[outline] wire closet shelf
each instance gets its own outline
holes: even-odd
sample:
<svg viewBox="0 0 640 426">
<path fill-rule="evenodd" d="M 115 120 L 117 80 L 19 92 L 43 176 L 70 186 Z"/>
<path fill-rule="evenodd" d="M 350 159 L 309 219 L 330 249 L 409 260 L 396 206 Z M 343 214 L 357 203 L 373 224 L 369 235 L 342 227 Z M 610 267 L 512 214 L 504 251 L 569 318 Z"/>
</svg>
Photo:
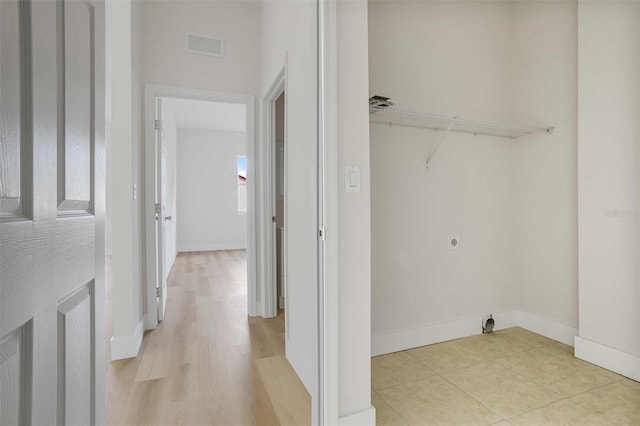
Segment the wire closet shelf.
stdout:
<svg viewBox="0 0 640 426">
<path fill-rule="evenodd" d="M 398 126 L 466 133 L 471 134 L 504 137 L 514 139 L 523 136 L 538 133 L 553 133 L 555 127 L 542 127 L 526 126 L 510 123 L 479 120 L 457 117 L 444 116 L 401 109 L 394 106 L 369 106 L 370 122 L 392 126 Z"/>
</svg>

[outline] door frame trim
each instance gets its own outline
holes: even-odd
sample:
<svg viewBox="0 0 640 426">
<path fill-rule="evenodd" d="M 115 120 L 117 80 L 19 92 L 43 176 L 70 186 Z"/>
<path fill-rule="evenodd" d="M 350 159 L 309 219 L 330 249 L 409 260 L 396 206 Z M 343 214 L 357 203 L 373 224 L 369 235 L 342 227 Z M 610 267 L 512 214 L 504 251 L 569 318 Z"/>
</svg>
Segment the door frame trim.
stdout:
<svg viewBox="0 0 640 426">
<path fill-rule="evenodd" d="M 337 0 L 318 0 L 318 171 L 318 225 L 325 230 L 326 236 L 318 240 L 318 372 L 318 417 L 318 424 L 338 425 L 339 421 L 340 380 L 339 375 L 339 236 L 338 199 L 339 178 L 338 155 L 338 60 L 337 25 L 338 19 Z"/>
<path fill-rule="evenodd" d="M 260 221 L 264 230 L 261 234 L 261 254 L 262 266 L 260 275 L 264 280 L 261 286 L 264 296 L 262 300 L 262 317 L 269 318 L 277 316 L 277 286 L 276 265 L 277 257 L 275 253 L 276 242 L 271 231 L 272 227 L 271 218 L 275 213 L 275 205 L 274 201 L 276 197 L 275 178 L 275 153 L 276 147 L 274 122 L 275 118 L 275 102 L 284 91 L 285 95 L 285 122 L 286 120 L 286 64 L 280 71 L 267 92 L 262 98 L 263 124 L 262 122 L 263 142 L 259 154 L 259 160 L 263 184 L 260 189 L 261 211 L 266 213 L 261 216 Z M 285 180 L 284 212 L 286 212 L 287 203 L 286 190 L 286 178 Z M 286 284 L 284 288 L 285 304 L 285 312 L 287 309 Z M 288 328 L 285 315 L 285 333 Z M 286 124 L 285 126 L 285 141 L 286 139 Z"/>
<path fill-rule="evenodd" d="M 155 252 L 155 222 L 154 213 L 156 165 L 155 160 L 155 100 L 160 97 L 198 100 L 242 104 L 246 105 L 247 153 L 247 190 L 248 194 L 247 207 L 247 279 L 248 315 L 253 316 L 258 315 L 257 290 L 257 262 L 256 185 L 257 181 L 255 172 L 256 146 L 256 122 L 255 97 L 251 95 L 219 92 L 181 87 L 152 84 L 145 84 L 144 113 L 144 192 L 143 196 L 144 212 L 143 218 L 145 247 L 146 291 L 146 302 L 145 329 L 149 330 L 157 327 L 158 323 L 157 315 L 150 314 L 150 308 L 157 306 L 156 295 L 156 281 L 155 256 L 148 255 Z"/>
</svg>

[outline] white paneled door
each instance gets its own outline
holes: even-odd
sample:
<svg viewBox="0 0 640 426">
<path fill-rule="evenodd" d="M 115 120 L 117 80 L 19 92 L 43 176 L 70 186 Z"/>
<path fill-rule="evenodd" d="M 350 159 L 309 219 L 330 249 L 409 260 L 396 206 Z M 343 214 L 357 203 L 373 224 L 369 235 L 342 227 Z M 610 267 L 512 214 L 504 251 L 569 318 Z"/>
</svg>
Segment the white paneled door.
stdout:
<svg viewBox="0 0 640 426">
<path fill-rule="evenodd" d="M 167 298 L 168 294 L 167 287 L 168 266 L 166 244 L 166 222 L 172 219 L 166 204 L 166 187 L 167 183 L 166 174 L 166 146 L 164 134 L 164 125 L 162 105 L 162 98 L 156 98 L 156 123 L 160 123 L 156 128 L 155 136 L 156 138 L 156 157 L 157 161 L 156 170 L 156 180 L 155 184 L 156 192 L 156 249 L 157 281 L 157 309 L 158 321 L 164 321 Z"/>
<path fill-rule="evenodd" d="M 100 1 L 67 0 L 0 0 L 0 350 L 0 425 L 34 424 L 89 425 L 104 423 L 104 356 L 105 350 L 104 303 L 104 4 Z"/>
</svg>

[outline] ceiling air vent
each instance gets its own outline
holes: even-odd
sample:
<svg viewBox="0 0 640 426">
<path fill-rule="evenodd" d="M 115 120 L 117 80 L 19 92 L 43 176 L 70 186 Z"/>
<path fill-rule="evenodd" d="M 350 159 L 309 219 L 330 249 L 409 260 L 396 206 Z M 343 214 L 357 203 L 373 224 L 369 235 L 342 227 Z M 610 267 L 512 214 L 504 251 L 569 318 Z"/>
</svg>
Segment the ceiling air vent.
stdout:
<svg viewBox="0 0 640 426">
<path fill-rule="evenodd" d="M 224 57 L 224 41 L 222 40 L 211 37 L 203 36 L 187 33 L 186 36 L 186 48 L 187 52 L 217 57 Z"/>
</svg>

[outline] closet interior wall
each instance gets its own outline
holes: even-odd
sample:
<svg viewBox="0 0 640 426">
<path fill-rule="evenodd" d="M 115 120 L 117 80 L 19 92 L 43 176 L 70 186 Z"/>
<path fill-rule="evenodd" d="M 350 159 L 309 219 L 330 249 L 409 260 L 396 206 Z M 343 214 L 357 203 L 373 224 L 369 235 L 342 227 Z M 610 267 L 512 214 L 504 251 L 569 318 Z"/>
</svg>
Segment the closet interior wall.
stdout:
<svg viewBox="0 0 640 426">
<path fill-rule="evenodd" d="M 516 141 L 515 176 L 516 188 L 515 231 L 515 284 L 518 288 L 517 307 L 520 311 L 538 316 L 550 322 L 550 327 L 563 326 L 578 329 L 578 228 L 577 137 L 578 35 L 577 2 L 548 2 L 526 1 L 515 3 L 513 7 L 513 117 L 515 121 L 550 123 L 556 127 L 552 135 L 532 135 Z"/>
<path fill-rule="evenodd" d="M 371 124 L 372 306 L 372 349 L 374 355 L 479 333 L 482 316 L 494 313 L 498 328 L 517 325 L 522 316 L 556 327 L 570 335 L 577 326 L 577 191 L 576 183 L 577 5 L 573 2 L 369 2 L 369 61 L 370 95 L 389 96 L 401 108 L 452 116 L 555 127 L 555 132 L 516 139 L 450 133 L 426 170 L 427 151 L 434 148 L 442 132 Z M 449 249 L 449 236 L 459 236 L 458 248 Z"/>
<path fill-rule="evenodd" d="M 578 152 L 579 214 L 580 335 L 576 340 L 575 352 L 576 356 L 640 381 L 640 270 L 638 266 L 640 249 L 640 2 L 579 2 L 579 63 L 578 118 L 579 148 Z"/>
</svg>

